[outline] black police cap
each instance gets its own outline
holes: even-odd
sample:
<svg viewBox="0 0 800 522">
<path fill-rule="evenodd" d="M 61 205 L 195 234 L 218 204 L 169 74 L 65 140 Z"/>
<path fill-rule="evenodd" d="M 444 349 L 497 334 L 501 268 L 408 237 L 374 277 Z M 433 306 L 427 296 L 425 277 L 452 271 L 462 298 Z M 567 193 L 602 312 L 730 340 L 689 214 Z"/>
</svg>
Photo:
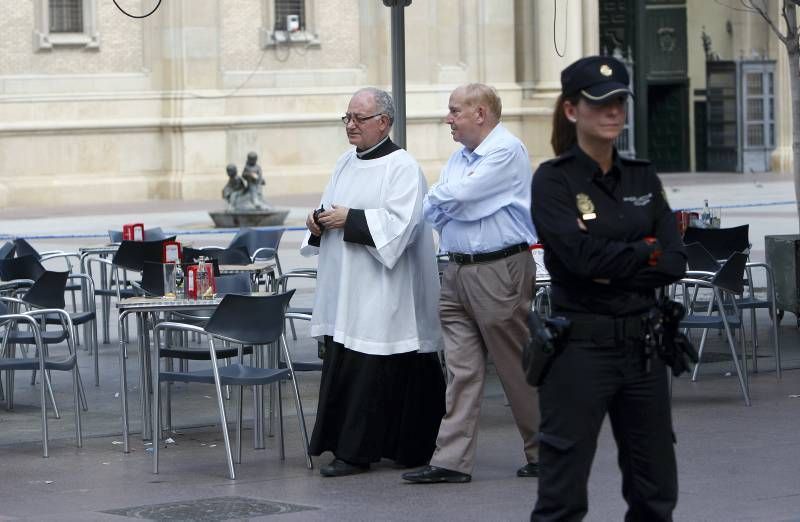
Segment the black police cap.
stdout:
<svg viewBox="0 0 800 522">
<path fill-rule="evenodd" d="M 599 56 L 590 56 L 579 59 L 564 69 L 561 74 L 562 94 L 569 96 L 579 94 L 588 101 L 594 103 L 602 103 L 616 96 L 625 96 L 633 94 L 629 87 L 629 75 L 625 65 L 615 58 Z"/>
</svg>

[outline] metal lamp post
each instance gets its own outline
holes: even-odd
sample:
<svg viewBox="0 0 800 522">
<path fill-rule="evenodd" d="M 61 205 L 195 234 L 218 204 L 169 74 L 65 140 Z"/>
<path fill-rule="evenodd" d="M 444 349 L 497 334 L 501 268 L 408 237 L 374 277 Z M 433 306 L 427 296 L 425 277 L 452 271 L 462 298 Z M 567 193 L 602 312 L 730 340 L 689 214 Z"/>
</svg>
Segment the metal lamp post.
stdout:
<svg viewBox="0 0 800 522">
<path fill-rule="evenodd" d="M 413 0 L 383 0 L 384 5 L 391 8 L 391 43 L 392 65 L 392 93 L 395 104 L 395 117 L 393 127 L 394 141 L 399 147 L 406 148 L 406 119 L 405 96 L 405 52 L 404 29 L 404 8 L 410 5 Z"/>
</svg>

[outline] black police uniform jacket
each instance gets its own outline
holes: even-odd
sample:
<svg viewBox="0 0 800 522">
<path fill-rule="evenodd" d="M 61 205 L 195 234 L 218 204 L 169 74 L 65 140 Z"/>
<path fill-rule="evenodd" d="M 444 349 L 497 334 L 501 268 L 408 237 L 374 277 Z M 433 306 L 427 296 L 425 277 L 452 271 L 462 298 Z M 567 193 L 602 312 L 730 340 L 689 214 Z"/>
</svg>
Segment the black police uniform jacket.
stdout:
<svg viewBox="0 0 800 522">
<path fill-rule="evenodd" d="M 552 278 L 551 300 L 554 308 L 567 311 L 620 316 L 643 312 L 655 304 L 655 289 L 670 284 L 685 275 L 686 256 L 674 216 L 655 170 L 649 161 L 622 157 L 614 150 L 612 168 L 604 175 L 599 165 L 576 145 L 564 154 L 541 164 L 534 175 L 532 185 L 532 215 L 539 239 L 543 243 L 545 265 Z M 647 235 L 658 238 L 662 252 L 655 267 L 647 264 L 651 249 L 643 240 Z M 585 224 L 586 232 L 579 227 L 578 218 Z"/>
</svg>

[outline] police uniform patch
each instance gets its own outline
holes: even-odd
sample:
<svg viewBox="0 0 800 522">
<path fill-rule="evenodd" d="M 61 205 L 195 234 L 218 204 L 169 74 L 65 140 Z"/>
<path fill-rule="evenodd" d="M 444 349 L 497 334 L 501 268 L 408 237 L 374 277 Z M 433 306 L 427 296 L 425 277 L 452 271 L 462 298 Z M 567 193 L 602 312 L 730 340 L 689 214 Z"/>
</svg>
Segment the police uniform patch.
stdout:
<svg viewBox="0 0 800 522">
<path fill-rule="evenodd" d="M 577 207 L 579 211 L 582 215 L 582 219 L 586 220 L 589 219 L 595 219 L 596 217 L 594 204 L 588 195 L 584 193 L 578 193 L 576 196 L 576 201 Z"/>
<path fill-rule="evenodd" d="M 636 206 L 645 206 L 651 203 L 653 194 L 652 192 L 639 196 L 629 196 L 623 197 L 623 201 L 631 203 Z"/>
</svg>

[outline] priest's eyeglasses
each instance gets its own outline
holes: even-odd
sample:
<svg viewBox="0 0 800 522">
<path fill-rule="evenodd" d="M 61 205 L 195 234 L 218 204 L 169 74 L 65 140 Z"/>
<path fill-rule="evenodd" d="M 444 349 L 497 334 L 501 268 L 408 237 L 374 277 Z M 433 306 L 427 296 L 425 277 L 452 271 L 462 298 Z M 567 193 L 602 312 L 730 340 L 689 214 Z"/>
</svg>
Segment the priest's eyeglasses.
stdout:
<svg viewBox="0 0 800 522">
<path fill-rule="evenodd" d="M 346 125 L 353 121 L 356 125 L 360 125 L 370 119 L 383 115 L 382 111 L 381 113 L 377 113 L 369 116 L 360 116 L 353 114 L 347 113 L 341 117 L 341 121 Z"/>
</svg>

